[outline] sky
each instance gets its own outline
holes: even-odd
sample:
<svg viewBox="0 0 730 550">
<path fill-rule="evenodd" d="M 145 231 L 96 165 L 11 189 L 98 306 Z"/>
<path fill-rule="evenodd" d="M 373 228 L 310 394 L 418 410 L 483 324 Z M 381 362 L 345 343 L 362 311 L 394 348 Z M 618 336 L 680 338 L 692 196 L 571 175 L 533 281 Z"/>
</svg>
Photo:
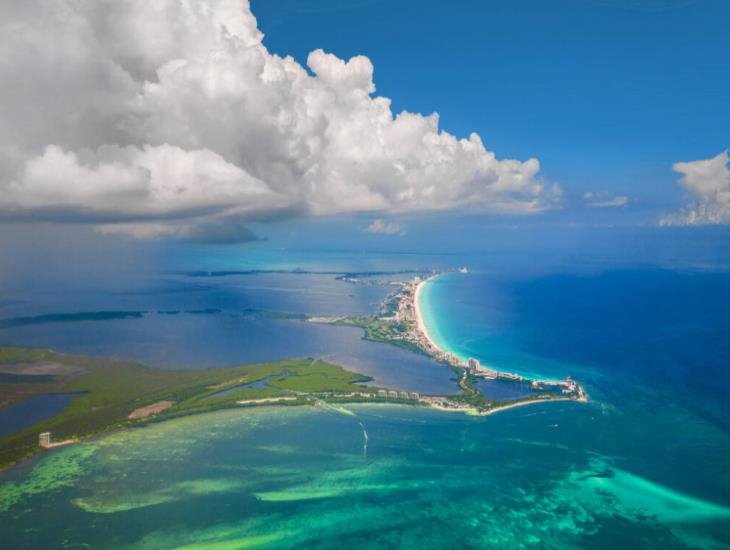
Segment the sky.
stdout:
<svg viewBox="0 0 730 550">
<path fill-rule="evenodd" d="M 269 50 L 301 59 L 316 46 L 344 57 L 362 53 L 373 61 L 378 92 L 393 98 L 394 110 L 438 111 L 444 127 L 460 136 L 476 130 L 489 148 L 506 158 L 539 158 L 543 175 L 577 197 L 589 192 L 628 196 L 644 206 L 671 210 L 683 197 L 673 163 L 715 157 L 730 146 L 730 34 L 726 26 L 730 16 L 730 4 L 723 1 L 657 0 L 519 0 L 501 1 L 465 0 L 444 6 L 443 2 L 424 0 L 338 2 L 329 0 L 303 4 L 292 0 L 253 0 L 252 5 Z"/>
<path fill-rule="evenodd" d="M 0 80 L 15 83 L 0 90 L 0 224 L 22 234 L 24 227 L 85 227 L 100 237 L 224 244 L 254 241 L 292 223 L 327 225 L 327 218 L 373 237 L 399 239 L 430 218 L 446 225 L 454 218 L 506 225 L 724 225 L 730 223 L 730 173 L 727 150 L 730 145 L 730 39 L 725 27 L 730 11 L 727 2 L 678 0 L 508 1 L 462 1 L 447 5 L 430 0 L 352 1 L 235 0 L 161 1 L 32 0 L 4 5 L 0 26 Z"/>
</svg>

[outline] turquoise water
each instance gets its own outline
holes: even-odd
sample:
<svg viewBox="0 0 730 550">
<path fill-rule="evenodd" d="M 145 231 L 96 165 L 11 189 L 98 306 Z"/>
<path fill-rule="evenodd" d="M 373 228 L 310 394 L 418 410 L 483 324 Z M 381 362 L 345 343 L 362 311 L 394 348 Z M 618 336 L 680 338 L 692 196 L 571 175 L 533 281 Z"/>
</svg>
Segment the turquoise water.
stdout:
<svg viewBox="0 0 730 550">
<path fill-rule="evenodd" d="M 421 295 L 427 328 L 441 346 L 464 358 L 472 356 L 495 368 L 531 376 L 561 378 L 571 374 L 585 386 L 593 402 L 578 414 L 602 415 L 604 422 L 597 424 L 591 437 L 577 432 L 571 447 L 597 450 L 588 440 L 597 438 L 610 445 L 600 452 L 619 462 L 624 470 L 655 484 L 724 506 L 730 505 L 730 404 L 727 398 L 730 387 L 730 276 L 727 272 L 683 271 L 624 266 L 595 272 L 563 270 L 538 277 L 504 275 L 485 268 L 468 273 L 443 275 L 426 284 Z M 717 539 L 694 543 L 699 547 L 728 544 L 730 525 L 726 518 L 720 525 L 722 544 Z M 662 546 L 651 536 L 645 544 L 656 547 Z"/>
<path fill-rule="evenodd" d="M 179 548 L 290 548 L 295 546 L 383 548 L 572 547 L 610 548 L 642 546 L 660 548 L 721 546 L 730 542 L 727 535 L 730 506 L 675 489 L 625 467 L 627 444 L 598 434 L 618 416 L 598 406 L 554 403 L 505 412 L 497 416 L 477 418 L 419 409 L 378 406 L 346 407 L 352 415 L 309 408 L 231 411 L 177 420 L 113 435 L 96 442 L 65 448 L 3 475 L 0 491 L 0 535 L 6 547 Z M 712 443 L 719 434 L 686 418 L 678 417 L 678 428 L 692 431 L 695 442 Z M 663 453 L 658 448 L 651 453 L 657 458 Z"/>
<path fill-rule="evenodd" d="M 578 378 L 597 392 L 614 401 L 622 391 L 659 394 L 660 398 L 686 407 L 730 432 L 730 315 L 730 272 L 680 271 L 641 267 L 612 267 L 595 272 L 565 269 L 538 277 L 506 275 L 483 269 L 464 274 L 447 274 L 427 283 L 421 294 L 428 329 L 443 347 L 462 357 L 473 357 L 500 370 L 516 372 L 528 376 L 561 378 L 570 375 Z"/>
<path fill-rule="evenodd" d="M 499 331 L 499 325 L 489 313 L 495 314 L 505 297 L 497 293 L 489 277 L 473 273 L 448 273 L 436 277 L 425 283 L 419 296 L 419 304 L 424 322 L 430 337 L 440 347 L 465 361 L 471 357 L 478 359 L 485 366 L 534 378 L 563 378 L 572 372 L 564 363 L 550 361 L 544 357 L 532 355 L 520 349 L 513 341 L 522 328 L 518 326 L 511 326 L 508 335 Z"/>
<path fill-rule="evenodd" d="M 480 418 L 407 407 L 365 406 L 236 410 L 164 423 L 57 450 L 0 474 L 0 540 L 10 548 L 273 548 L 310 547 L 333 548 L 730 548 L 730 290 L 730 271 L 672 260 L 663 268 L 618 261 L 573 260 L 555 265 L 529 265 L 533 258 L 484 255 L 432 257 L 432 267 L 468 265 L 471 273 L 447 275 L 425 286 L 422 306 L 430 331 L 441 346 L 503 370 L 543 377 L 575 376 L 587 389 L 592 402 L 536 404 Z M 106 296 L 108 309 L 150 308 L 189 309 L 219 308 L 224 314 L 124 320 L 103 323 L 130 323 L 128 332 L 115 332 L 116 341 L 98 340 L 99 352 L 122 349 L 126 339 L 146 351 L 149 323 L 159 322 L 160 350 L 174 337 L 184 352 L 229 354 L 233 358 L 266 353 L 273 338 L 310 329 L 290 321 L 259 319 L 244 323 L 230 313 L 248 307 L 294 312 L 368 312 L 384 290 L 345 286 L 330 276 L 256 275 L 209 281 L 200 291 L 126 296 L 124 308 Z M 376 352 L 378 372 L 397 381 L 420 375 L 423 387 L 451 377 L 449 371 L 427 363 L 399 364 L 399 356 Z M 12 333 L 73 346 L 100 333 L 99 323 L 20 328 Z M 329 328 L 315 342 L 320 353 L 348 348 L 357 357 L 359 332 L 332 342 Z M 399 269 L 426 262 L 395 255 L 387 260 L 363 259 L 368 267 Z M 255 348 L 256 338 L 241 332 L 251 325 L 270 335 Z M 309 349 L 311 337 L 292 337 L 292 349 Z M 357 262 L 355 255 L 342 255 L 337 262 Z M 200 345 L 184 334 L 203 334 Z M 185 322 L 186 331 L 176 331 L 175 322 Z M 305 289 L 311 282 L 317 291 L 310 296 Z"/>
</svg>

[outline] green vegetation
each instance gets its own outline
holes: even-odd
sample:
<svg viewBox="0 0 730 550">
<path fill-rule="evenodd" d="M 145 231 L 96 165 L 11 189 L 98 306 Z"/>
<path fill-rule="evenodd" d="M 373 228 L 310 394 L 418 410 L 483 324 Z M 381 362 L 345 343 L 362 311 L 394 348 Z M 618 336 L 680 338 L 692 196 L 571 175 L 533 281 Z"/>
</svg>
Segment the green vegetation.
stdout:
<svg viewBox="0 0 730 550">
<path fill-rule="evenodd" d="M 355 316 L 340 319 L 334 322 L 335 325 L 354 326 L 364 329 L 365 333 L 364 339 L 372 341 L 387 343 L 401 347 L 413 352 L 423 355 L 427 355 L 421 348 L 406 338 L 407 333 L 413 328 L 408 322 L 399 322 L 387 320 L 376 316 Z"/>
<path fill-rule="evenodd" d="M 464 369 L 451 366 L 452 370 L 456 373 L 459 385 L 462 391 L 458 394 L 450 397 L 453 401 L 474 407 L 480 410 L 486 408 L 488 404 L 486 399 L 482 393 L 476 388 L 475 383 L 476 379 L 472 376 L 469 376 Z"/>
<path fill-rule="evenodd" d="M 297 393 L 353 392 L 367 389 L 361 384 L 371 379 L 324 362 L 310 359 L 299 359 L 218 369 L 166 370 L 152 368 L 129 361 L 66 356 L 49 351 L 17 348 L 0 348 L 0 370 L 14 373 L 0 380 L 0 408 L 21 399 L 46 393 L 78 392 L 79 396 L 60 414 L 19 432 L 0 438 L 0 468 L 5 467 L 38 451 L 38 433 L 49 430 L 54 440 L 86 437 L 130 426 L 235 406 L 237 400 L 296 395 L 297 399 L 285 404 L 303 404 L 307 398 Z M 174 405 L 157 415 L 134 421 L 127 419 L 130 412 L 161 401 L 173 401 Z M 256 388 L 239 387 L 265 379 L 266 384 Z M 42 374 L 27 374 L 35 367 L 45 369 Z M 40 378 L 38 382 L 28 381 L 36 376 Z M 232 388 L 231 393 L 219 394 Z"/>
</svg>

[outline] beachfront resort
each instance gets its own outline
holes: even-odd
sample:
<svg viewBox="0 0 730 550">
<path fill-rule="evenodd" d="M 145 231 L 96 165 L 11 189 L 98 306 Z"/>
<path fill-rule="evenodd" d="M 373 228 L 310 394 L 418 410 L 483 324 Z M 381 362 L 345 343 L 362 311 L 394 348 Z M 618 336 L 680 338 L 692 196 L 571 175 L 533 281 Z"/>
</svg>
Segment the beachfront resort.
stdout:
<svg viewBox="0 0 730 550">
<path fill-rule="evenodd" d="M 452 410 L 461 410 L 475 414 L 490 414 L 496 411 L 537 402 L 569 400 L 583 402 L 587 401 L 586 392 L 580 384 L 569 376 L 562 380 L 533 379 L 514 373 L 501 371 L 484 366 L 475 358 L 464 359 L 438 345 L 429 334 L 421 309 L 421 294 L 425 286 L 437 277 L 447 274 L 443 272 L 433 272 L 401 283 L 398 290 L 386 298 L 376 316 L 338 319 L 331 322 L 360 326 L 366 330 L 366 338 L 390 343 L 418 351 L 453 369 L 462 393 L 456 396 L 431 396 L 420 401 L 437 408 Z M 522 398 L 509 402 L 487 399 L 475 386 L 479 379 L 521 384 L 529 388 L 530 392 Z M 468 273 L 468 268 L 462 267 L 455 271 L 462 274 Z"/>
</svg>

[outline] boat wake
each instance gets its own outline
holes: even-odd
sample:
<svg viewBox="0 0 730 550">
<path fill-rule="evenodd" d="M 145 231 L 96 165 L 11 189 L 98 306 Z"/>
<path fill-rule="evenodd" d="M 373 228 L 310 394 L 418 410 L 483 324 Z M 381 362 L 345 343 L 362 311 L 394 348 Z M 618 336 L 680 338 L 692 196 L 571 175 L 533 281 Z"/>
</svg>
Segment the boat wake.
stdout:
<svg viewBox="0 0 730 550">
<path fill-rule="evenodd" d="M 367 458 L 367 451 L 368 443 L 369 439 L 368 434 L 362 422 L 359 422 L 360 427 L 362 428 L 364 440 L 363 450 L 363 454 L 364 458 Z"/>
</svg>

